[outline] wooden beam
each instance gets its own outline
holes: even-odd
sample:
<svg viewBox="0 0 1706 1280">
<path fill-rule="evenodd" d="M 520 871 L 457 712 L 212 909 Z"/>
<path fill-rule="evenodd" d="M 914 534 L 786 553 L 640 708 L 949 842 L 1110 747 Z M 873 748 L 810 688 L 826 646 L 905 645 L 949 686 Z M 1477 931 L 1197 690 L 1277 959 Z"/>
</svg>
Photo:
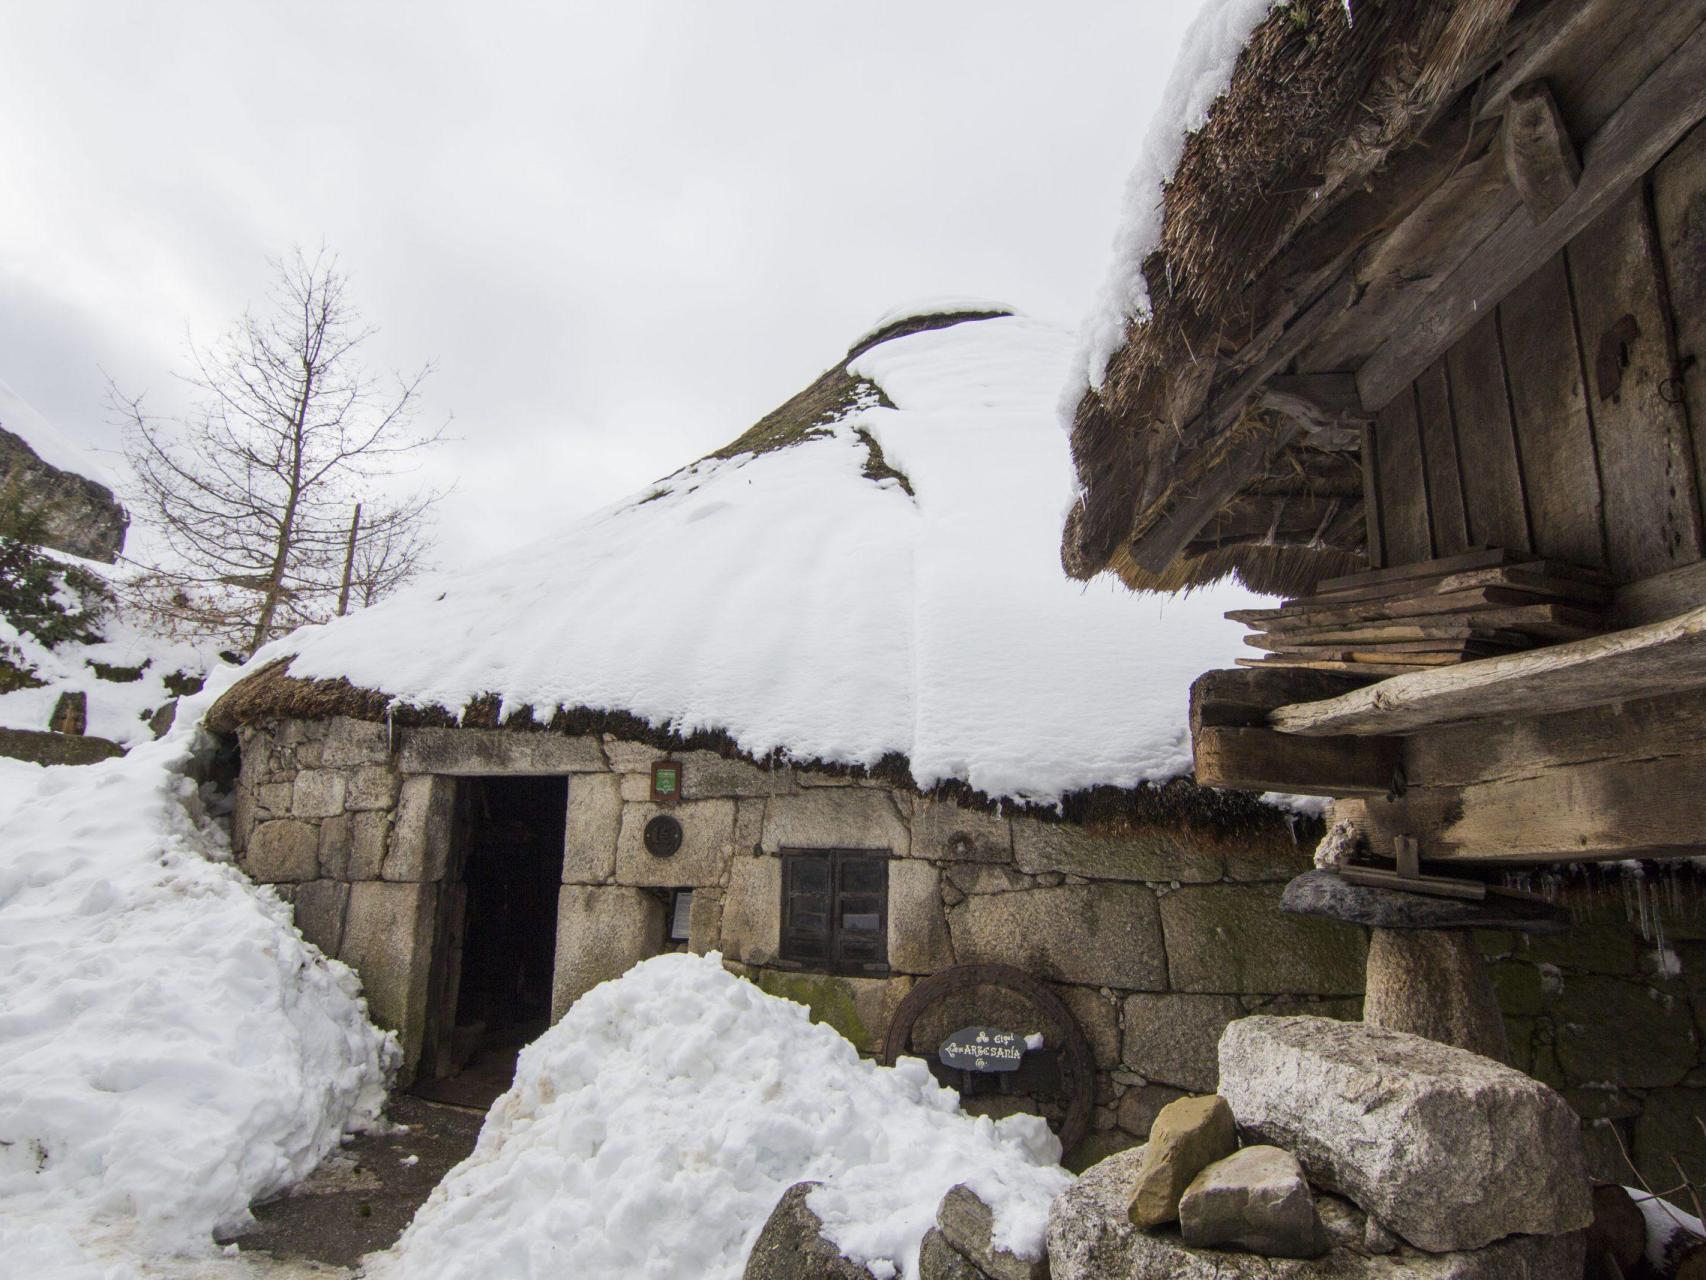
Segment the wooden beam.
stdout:
<svg viewBox="0 0 1706 1280">
<path fill-rule="evenodd" d="M 1386 340 L 1362 364 L 1356 375 L 1363 404 L 1374 408 L 1386 405 L 1517 285 L 1621 198 L 1706 112 L 1706 25 L 1698 26 L 1624 102 L 1583 149 L 1581 178 L 1572 195 L 1540 225 L 1520 207 L 1463 258 L 1440 286 L 1419 300 L 1413 313 L 1400 315 Z"/>
<path fill-rule="evenodd" d="M 1207 727 L 1265 727 L 1268 714 L 1277 707 L 1294 702 L 1330 698 L 1358 687 L 1363 682 L 1341 676 L 1295 669 L 1252 670 L 1244 669 L 1223 669 L 1206 672 L 1192 683 L 1189 696 L 1190 723 L 1193 734 Z"/>
<path fill-rule="evenodd" d="M 1627 628 L 1665 620 L 1706 604 L 1706 559 L 1632 582 L 1616 588 L 1609 620 L 1612 627 Z"/>
<path fill-rule="evenodd" d="M 1396 738 L 1298 738 L 1262 728 L 1205 727 L 1193 735 L 1196 780 L 1198 784 L 1260 792 L 1268 791 L 1325 796 L 1384 796 L 1393 789 L 1402 759 L 1402 741 Z"/>
<path fill-rule="evenodd" d="M 1256 405 L 1293 421 L 1308 443 L 1318 448 L 1347 452 L 1359 447 L 1362 427 L 1374 419 L 1362 409 L 1354 376 L 1342 373 L 1330 374 L 1281 375 L 1270 379 L 1257 398 Z"/>
<path fill-rule="evenodd" d="M 1544 222 L 1573 195 L 1581 177 L 1581 160 L 1549 85 L 1542 79 L 1515 88 L 1510 94 L 1502 134 L 1503 159 L 1509 178 L 1536 225 Z"/>
<path fill-rule="evenodd" d="M 1310 736 L 1407 734 L 1430 726 L 1567 710 L 1706 687 L 1706 606 L 1666 621 L 1522 653 L 1476 660 L 1455 666 L 1403 675 L 1322 702 L 1298 703 L 1278 708 L 1268 719 L 1281 732 Z"/>
<path fill-rule="evenodd" d="M 1400 798 L 1348 798 L 1335 807 L 1335 815 L 1355 823 L 1377 854 L 1388 854 L 1393 840 L 1403 835 L 1417 840 L 1423 860 L 1552 862 L 1650 857 L 1699 856 L 1706 848 L 1706 826 L 1701 823 L 1699 797 L 1706 789 L 1706 754 L 1685 755 L 1560 766 L 1522 777 L 1459 788 L 1412 787 Z"/>
</svg>

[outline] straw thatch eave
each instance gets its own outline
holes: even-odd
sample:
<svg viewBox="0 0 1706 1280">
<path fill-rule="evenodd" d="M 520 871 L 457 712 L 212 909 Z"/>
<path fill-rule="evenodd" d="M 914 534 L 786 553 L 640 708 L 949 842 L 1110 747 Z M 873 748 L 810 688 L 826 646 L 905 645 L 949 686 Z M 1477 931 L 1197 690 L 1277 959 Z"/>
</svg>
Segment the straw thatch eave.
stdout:
<svg viewBox="0 0 1706 1280">
<path fill-rule="evenodd" d="M 1330 497 L 1360 493 L 1357 395 L 1327 378 L 1291 379 L 1303 386 L 1278 389 L 1271 380 L 1296 369 L 1297 353 L 1354 302 L 1357 282 L 1346 266 L 1357 250 L 1388 235 L 1458 168 L 1487 149 L 1492 132 L 1467 103 L 1469 88 L 1512 39 L 1514 0 L 1368 0 L 1348 8 L 1339 0 L 1303 0 L 1276 6 L 1247 42 L 1225 93 L 1187 143 L 1164 192 L 1161 243 L 1142 265 L 1152 311 L 1130 326 L 1099 390 L 1087 393 L 1077 407 L 1071 436 L 1083 497 L 1068 518 L 1062 545 L 1063 566 L 1078 579 L 1112 569 L 1135 589 L 1176 590 L 1235 574 L 1256 589 L 1297 594 L 1324 577 L 1363 564 L 1365 537 L 1360 509 L 1327 511 Z"/>
<path fill-rule="evenodd" d="M 1000 800 L 954 779 L 924 791 L 918 787 L 906 756 L 894 752 L 869 767 L 795 756 L 779 751 L 761 755 L 743 750 L 728 733 L 715 728 L 682 733 L 619 710 L 558 706 L 546 714 L 528 705 L 502 712 L 497 696 L 478 698 L 456 713 L 444 707 L 407 705 L 380 691 L 358 688 L 345 679 L 313 679 L 291 676 L 287 657 L 245 676 L 217 699 L 202 724 L 216 734 L 235 734 L 246 728 L 263 730 L 282 721 L 348 718 L 389 725 L 399 742 L 412 729 L 421 727 L 605 736 L 675 754 L 704 750 L 768 770 L 788 768 L 875 782 L 953 802 L 963 807 L 1068 823 L 1101 833 L 1138 833 L 1156 828 L 1271 841 L 1312 843 L 1321 834 L 1320 820 L 1281 812 L 1248 793 L 1203 786 L 1186 777 L 1129 787 L 1095 786 L 1063 796 L 1058 806 Z"/>
</svg>

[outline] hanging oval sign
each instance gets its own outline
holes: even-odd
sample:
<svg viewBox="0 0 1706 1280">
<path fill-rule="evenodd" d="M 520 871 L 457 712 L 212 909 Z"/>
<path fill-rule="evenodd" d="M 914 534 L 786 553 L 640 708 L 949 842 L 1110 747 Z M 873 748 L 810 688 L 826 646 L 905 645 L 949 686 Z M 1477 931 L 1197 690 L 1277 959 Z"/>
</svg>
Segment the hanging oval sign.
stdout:
<svg viewBox="0 0 1706 1280">
<path fill-rule="evenodd" d="M 986 1072 L 1006 1072 L 1018 1070 L 1027 1047 L 1025 1036 L 991 1027 L 971 1026 L 954 1033 L 943 1041 L 938 1051 L 939 1060 L 947 1066 L 963 1070 Z"/>
</svg>

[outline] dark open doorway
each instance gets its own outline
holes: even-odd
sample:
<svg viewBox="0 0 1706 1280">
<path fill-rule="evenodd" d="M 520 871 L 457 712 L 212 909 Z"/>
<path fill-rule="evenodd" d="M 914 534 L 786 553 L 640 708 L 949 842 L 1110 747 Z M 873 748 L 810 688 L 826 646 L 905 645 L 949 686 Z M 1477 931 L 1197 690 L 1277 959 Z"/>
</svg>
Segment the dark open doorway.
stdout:
<svg viewBox="0 0 1706 1280">
<path fill-rule="evenodd" d="M 550 1024 L 557 909 L 563 861 L 568 779 L 561 777 L 505 777 L 461 780 L 458 790 L 449 875 L 445 882 L 423 1070 L 415 1091 L 427 1097 L 468 1106 L 486 1106 L 511 1083 L 517 1052 Z"/>
</svg>

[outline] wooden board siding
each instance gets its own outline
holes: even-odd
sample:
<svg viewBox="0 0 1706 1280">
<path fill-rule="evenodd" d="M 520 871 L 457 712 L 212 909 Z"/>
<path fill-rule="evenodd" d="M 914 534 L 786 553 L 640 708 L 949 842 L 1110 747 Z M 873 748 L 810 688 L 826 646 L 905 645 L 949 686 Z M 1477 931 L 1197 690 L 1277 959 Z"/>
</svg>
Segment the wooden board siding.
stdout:
<svg viewBox="0 0 1706 1280">
<path fill-rule="evenodd" d="M 1697 126 L 1653 171 L 1653 198 L 1660 252 L 1674 326 L 1678 379 L 1666 388 L 1668 395 L 1682 397 L 1692 431 L 1698 493 L 1706 494 L 1706 125 Z"/>
<path fill-rule="evenodd" d="M 1427 478 L 1430 523 L 1434 556 L 1450 556 L 1466 552 L 1471 544 L 1465 517 L 1463 469 L 1460 463 L 1445 361 L 1439 361 L 1416 382 L 1417 409 Z"/>
<path fill-rule="evenodd" d="M 1432 557 L 1425 469 L 1414 395 L 1402 393 L 1382 410 L 1375 423 L 1377 473 L 1380 487 L 1378 497 L 1387 561 L 1395 566 Z"/>
<path fill-rule="evenodd" d="M 1701 506 L 1706 487 L 1706 124 L 1680 143 L 1655 170 L 1517 287 L 1378 415 L 1370 432 L 1369 505 L 1380 512 L 1378 561 L 1393 567 L 1482 545 L 1608 570 L 1617 582 L 1635 581 L 1701 560 L 1706 548 Z"/>
</svg>

